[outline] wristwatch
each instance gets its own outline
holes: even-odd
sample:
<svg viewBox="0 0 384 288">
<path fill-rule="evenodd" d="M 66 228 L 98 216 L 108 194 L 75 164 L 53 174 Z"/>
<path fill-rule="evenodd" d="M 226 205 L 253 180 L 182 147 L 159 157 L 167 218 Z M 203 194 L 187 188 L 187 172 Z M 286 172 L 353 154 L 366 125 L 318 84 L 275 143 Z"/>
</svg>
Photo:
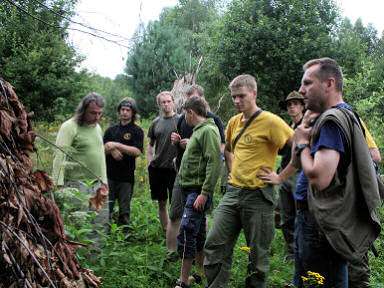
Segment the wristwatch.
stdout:
<svg viewBox="0 0 384 288">
<path fill-rule="evenodd" d="M 298 144 L 295 148 L 295 154 L 298 158 L 299 157 L 301 153 L 304 149 L 308 147 L 309 149 L 310 147 L 310 145 L 308 144 Z"/>
</svg>

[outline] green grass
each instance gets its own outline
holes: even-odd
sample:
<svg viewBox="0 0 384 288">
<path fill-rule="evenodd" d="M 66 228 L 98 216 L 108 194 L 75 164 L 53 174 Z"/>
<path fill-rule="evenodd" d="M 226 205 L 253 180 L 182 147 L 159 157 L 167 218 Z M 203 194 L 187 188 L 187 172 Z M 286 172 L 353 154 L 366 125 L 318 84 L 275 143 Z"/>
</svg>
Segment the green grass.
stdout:
<svg viewBox="0 0 384 288">
<path fill-rule="evenodd" d="M 132 201 L 132 212 L 131 217 L 133 230 L 130 234 L 130 238 L 126 240 L 120 229 L 113 223 L 110 234 L 105 235 L 105 245 L 98 258 L 100 261 L 96 265 L 92 265 L 86 256 L 86 250 L 82 249 L 78 254 L 82 264 L 83 265 L 93 270 L 97 276 L 103 276 L 104 283 L 104 287 L 149 287 L 172 287 L 180 272 L 180 261 L 173 263 L 169 263 L 164 271 L 162 269 L 163 260 L 166 253 L 165 238 L 165 234 L 160 227 L 160 223 L 157 216 L 157 203 L 150 200 L 150 195 L 146 188 L 145 193 L 138 193 L 136 190 L 135 196 Z M 267 287 L 282 287 L 289 282 L 292 274 L 293 265 L 283 264 L 284 254 L 284 241 L 280 230 L 278 230 L 271 248 L 271 264 L 270 285 Z M 239 249 L 241 246 L 246 246 L 246 242 L 243 233 L 241 233 L 234 250 L 233 263 L 229 287 L 244 287 L 244 278 L 245 280 L 248 261 L 248 253 Z M 197 285 L 193 287 L 205 287 Z"/>
</svg>

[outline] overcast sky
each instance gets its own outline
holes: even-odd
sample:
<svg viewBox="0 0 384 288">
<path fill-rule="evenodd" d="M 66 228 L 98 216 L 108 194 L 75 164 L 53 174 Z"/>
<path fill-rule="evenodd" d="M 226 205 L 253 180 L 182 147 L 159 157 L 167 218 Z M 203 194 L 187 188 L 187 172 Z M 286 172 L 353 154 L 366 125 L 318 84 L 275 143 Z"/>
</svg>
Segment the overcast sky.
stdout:
<svg viewBox="0 0 384 288">
<path fill-rule="evenodd" d="M 172 7 L 177 4 L 177 0 L 112 0 L 108 1 L 102 0 L 80 0 L 76 10 L 77 16 L 73 19 L 76 21 L 92 27 L 128 38 L 131 38 L 136 30 L 141 19 L 145 26 L 149 20 L 156 20 L 164 7 Z M 95 37 L 82 33 L 74 31 L 70 31 L 70 40 L 80 53 L 88 58 L 81 64 L 91 71 L 107 77 L 113 78 L 118 74 L 123 73 L 127 56 L 128 49 Z M 340 4 L 343 15 L 348 17 L 354 22 L 357 18 L 361 17 L 365 26 L 371 22 L 378 31 L 380 36 L 384 26 L 384 18 L 381 13 L 384 11 L 384 0 L 335 0 Z M 97 34 L 106 38 L 114 40 L 121 40 L 112 35 L 107 35 L 97 31 Z M 86 31 L 90 31 L 84 27 L 77 25 L 71 25 L 72 28 L 80 29 Z M 130 41 L 125 40 L 120 42 L 123 45 L 128 46 Z"/>
</svg>

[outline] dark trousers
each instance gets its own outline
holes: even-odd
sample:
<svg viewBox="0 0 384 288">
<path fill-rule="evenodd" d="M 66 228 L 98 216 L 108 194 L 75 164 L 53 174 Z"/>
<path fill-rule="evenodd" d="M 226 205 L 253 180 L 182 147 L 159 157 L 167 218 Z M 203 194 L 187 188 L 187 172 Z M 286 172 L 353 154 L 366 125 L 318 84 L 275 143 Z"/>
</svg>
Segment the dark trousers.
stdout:
<svg viewBox="0 0 384 288">
<path fill-rule="evenodd" d="M 349 288 L 367 288 L 369 287 L 368 283 L 370 278 L 370 266 L 369 264 L 368 251 L 364 256 L 360 264 L 353 264 L 349 263 L 348 268 L 348 270 Z"/>
<path fill-rule="evenodd" d="M 347 262 L 340 254 L 336 253 L 330 245 L 325 236 L 320 230 L 315 222 L 315 220 L 309 211 L 305 211 L 298 211 L 295 223 L 295 245 L 294 249 L 295 255 L 295 270 L 293 280 L 294 287 L 303 287 L 303 282 L 301 276 L 307 276 L 308 271 L 318 273 L 325 278 L 323 288 L 348 288 L 348 269 Z"/>
<path fill-rule="evenodd" d="M 181 258 L 190 259 L 195 259 L 197 252 L 202 251 L 203 249 L 206 238 L 206 213 L 207 209 L 211 206 L 212 202 L 212 197 L 209 197 L 205 205 L 205 209 L 203 211 L 199 211 L 194 209 L 193 205 L 195 201 L 200 194 L 201 188 L 192 188 L 186 190 L 182 188 L 182 197 L 184 205 L 184 210 L 181 222 L 179 233 L 177 237 L 178 247 L 178 252 Z"/>
<path fill-rule="evenodd" d="M 112 221 L 115 202 L 117 199 L 119 207 L 119 213 L 117 225 L 119 226 L 124 225 L 129 225 L 130 221 L 130 207 L 133 191 L 133 183 L 116 181 L 114 180 L 108 179 L 109 191 L 109 217 L 110 221 Z M 128 231 L 127 227 L 123 230 L 126 232 Z"/>
<path fill-rule="evenodd" d="M 281 217 L 280 225 L 286 244 L 287 254 L 292 255 L 294 254 L 294 230 L 296 214 L 296 206 L 294 196 L 295 191 L 296 187 L 297 178 L 300 173 L 296 173 L 296 174 L 287 180 L 282 183 L 279 187 L 279 198 L 278 205 L 280 209 L 280 219 Z"/>
</svg>

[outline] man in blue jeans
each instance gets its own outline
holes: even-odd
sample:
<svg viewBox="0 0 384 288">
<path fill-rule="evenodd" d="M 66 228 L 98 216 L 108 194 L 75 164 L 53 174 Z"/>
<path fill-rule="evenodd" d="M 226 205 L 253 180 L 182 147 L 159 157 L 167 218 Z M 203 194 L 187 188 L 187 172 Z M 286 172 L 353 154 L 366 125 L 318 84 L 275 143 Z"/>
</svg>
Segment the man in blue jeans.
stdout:
<svg viewBox="0 0 384 288">
<path fill-rule="evenodd" d="M 302 169 L 298 181 L 295 195 L 298 212 L 296 217 L 295 230 L 295 271 L 293 283 L 296 287 L 303 287 L 303 282 L 301 276 L 305 276 L 308 271 L 316 272 L 325 277 L 324 287 L 341 288 L 348 288 L 348 261 L 334 249 L 315 220 L 314 215 L 308 209 L 308 202 L 307 195 L 310 188 L 321 193 L 326 189 L 335 185 L 333 180 L 336 175 L 345 175 L 350 158 L 345 135 L 335 123 L 330 121 L 325 122 L 320 128 L 320 137 L 310 142 L 312 129 L 311 120 L 305 119 L 302 124 L 295 131 L 295 151 L 292 162 L 301 164 Z M 304 97 L 306 108 L 320 114 L 335 106 L 350 108 L 342 99 L 343 77 L 340 67 L 336 61 L 328 58 L 322 58 L 309 61 L 304 66 L 304 73 L 299 91 Z"/>
<path fill-rule="evenodd" d="M 214 190 L 220 174 L 221 166 L 220 137 L 219 131 L 212 118 L 206 118 L 208 106 L 204 99 L 198 96 L 193 96 L 187 99 L 184 105 L 185 117 L 187 124 L 193 127 L 193 133 L 189 141 L 182 159 L 179 171 L 180 185 L 182 188 L 182 197 L 184 205 L 184 210 L 181 222 L 179 233 L 177 237 L 179 255 L 182 260 L 181 274 L 179 279 L 176 283 L 176 287 L 180 287 L 185 288 L 189 287 L 190 275 L 193 260 L 196 259 L 196 265 L 202 267 L 203 261 L 203 249 L 206 237 L 206 221 L 205 212 L 209 209 L 212 204 Z"/>
</svg>

